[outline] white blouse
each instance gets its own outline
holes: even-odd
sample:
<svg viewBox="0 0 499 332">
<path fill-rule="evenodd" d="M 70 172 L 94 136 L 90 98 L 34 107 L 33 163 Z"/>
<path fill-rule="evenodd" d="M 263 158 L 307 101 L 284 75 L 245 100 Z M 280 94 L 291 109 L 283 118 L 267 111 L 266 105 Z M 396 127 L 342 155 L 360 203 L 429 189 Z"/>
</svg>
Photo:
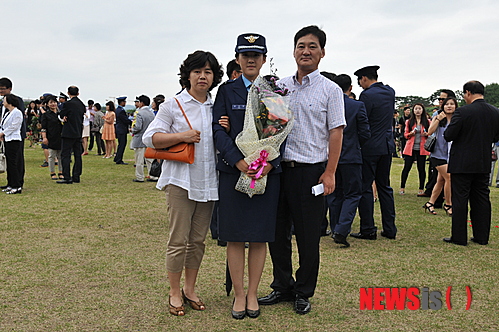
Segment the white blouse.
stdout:
<svg viewBox="0 0 499 332">
<path fill-rule="evenodd" d="M 7 108 L 2 119 L 0 119 L 0 132 L 5 134 L 4 140 L 7 142 L 15 140 L 17 141 L 21 141 L 21 128 L 23 121 L 23 114 L 19 109 L 15 108 L 9 112 Z"/>
<path fill-rule="evenodd" d="M 164 160 L 162 168 L 162 172 L 156 187 L 162 191 L 167 185 L 172 184 L 187 190 L 189 199 L 200 202 L 214 201 L 218 199 L 218 175 L 215 167 L 216 153 L 213 140 L 212 129 L 212 111 L 213 103 L 209 95 L 206 103 L 201 103 L 192 97 L 185 89 L 176 96 L 183 108 L 193 128 L 201 132 L 201 138 L 199 143 L 195 143 L 195 160 L 193 164 Z M 152 138 L 155 133 L 176 133 L 188 131 L 190 128 L 174 98 L 170 98 L 161 104 L 155 119 L 149 125 L 143 136 L 143 143 L 149 147 L 153 147 Z"/>
</svg>

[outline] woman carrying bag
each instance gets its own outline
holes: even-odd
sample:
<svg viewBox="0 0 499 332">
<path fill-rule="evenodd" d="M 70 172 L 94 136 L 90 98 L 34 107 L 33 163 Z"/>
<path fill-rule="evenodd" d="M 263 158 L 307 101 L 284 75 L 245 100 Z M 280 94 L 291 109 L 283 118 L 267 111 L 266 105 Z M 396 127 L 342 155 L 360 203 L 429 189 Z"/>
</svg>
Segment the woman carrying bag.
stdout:
<svg viewBox="0 0 499 332">
<path fill-rule="evenodd" d="M 184 303 L 188 304 L 193 310 L 205 310 L 206 306 L 200 299 L 195 291 L 196 280 L 205 249 L 204 241 L 209 227 L 214 203 L 218 198 L 217 186 L 218 182 L 215 166 L 215 150 L 211 128 L 213 104 L 209 92 L 220 83 L 223 73 L 215 56 L 209 52 L 197 51 L 188 56 L 180 67 L 181 85 L 186 88 L 174 98 L 170 98 L 161 104 L 158 113 L 144 134 L 143 141 L 148 147 L 158 149 L 168 148 L 183 142 L 195 144 L 194 162 L 190 164 L 178 161 L 164 160 L 161 174 L 156 187 L 166 192 L 166 197 L 170 230 L 170 236 L 167 247 L 166 260 L 170 286 L 169 297 L 169 312 L 176 316 L 182 316 L 186 313 Z M 185 271 L 185 282 L 182 289 L 180 284 L 182 271 Z"/>
</svg>

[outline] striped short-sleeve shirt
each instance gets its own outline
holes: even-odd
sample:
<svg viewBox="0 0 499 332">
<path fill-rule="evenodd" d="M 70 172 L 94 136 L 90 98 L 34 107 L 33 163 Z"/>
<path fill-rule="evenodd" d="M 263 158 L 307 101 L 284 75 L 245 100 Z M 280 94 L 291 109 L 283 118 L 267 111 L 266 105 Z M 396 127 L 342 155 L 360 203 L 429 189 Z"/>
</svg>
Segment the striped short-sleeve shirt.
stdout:
<svg viewBox="0 0 499 332">
<path fill-rule="evenodd" d="M 288 136 L 283 157 L 283 161 L 293 161 L 310 164 L 327 161 L 328 155 L 329 131 L 335 128 L 346 125 L 344 113 L 344 107 L 343 92 L 338 85 L 320 74 L 319 69 L 303 77 L 301 85 L 296 79 L 296 74 L 278 81 L 279 86 L 286 88 L 290 91 L 290 108 L 294 115 L 295 119 L 295 124 Z"/>
</svg>

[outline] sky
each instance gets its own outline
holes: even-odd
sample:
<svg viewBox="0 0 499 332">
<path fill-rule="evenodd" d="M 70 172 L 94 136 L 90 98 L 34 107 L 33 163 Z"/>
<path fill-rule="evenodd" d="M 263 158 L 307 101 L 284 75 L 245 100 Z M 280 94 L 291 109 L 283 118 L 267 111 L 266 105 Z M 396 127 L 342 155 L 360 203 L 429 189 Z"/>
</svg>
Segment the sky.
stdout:
<svg viewBox="0 0 499 332">
<path fill-rule="evenodd" d="M 309 0 L 266 1 L 256 0 L 246 2 L 223 0 L 200 1 L 194 0 L 161 1 L 55 0 L 34 1 L 17 0 L 2 3 L 1 10 L 3 30 L 1 34 L 0 77 L 10 77 L 14 84 L 13 92 L 25 98 L 35 99 L 46 92 L 57 94 L 73 84 L 80 88 L 80 98 L 85 101 L 91 99 L 101 103 L 119 96 L 128 96 L 128 104 L 133 104 L 134 97 L 143 94 L 152 97 L 160 93 L 169 98 L 180 90 L 178 79 L 179 66 L 188 55 L 196 50 L 211 51 L 224 66 L 233 58 L 237 35 L 244 33 L 260 33 L 266 37 L 268 52 L 267 62 L 261 70 L 262 75 L 270 72 L 269 63 L 271 58 L 279 77 L 291 76 L 297 70 L 293 55 L 293 35 L 304 26 L 317 25 L 327 33 L 326 54 L 319 66 L 320 70 L 353 76 L 355 70 L 368 65 L 380 65 L 379 80 L 395 89 L 397 96 L 415 95 L 427 97 L 439 89 L 461 90 L 464 83 L 472 79 L 487 84 L 499 81 L 499 43 L 496 35 L 499 31 L 499 1 L 425 0 L 418 1 L 392 0 L 361 1 Z M 354 92 L 359 95 L 362 89 L 354 83 Z"/>
</svg>

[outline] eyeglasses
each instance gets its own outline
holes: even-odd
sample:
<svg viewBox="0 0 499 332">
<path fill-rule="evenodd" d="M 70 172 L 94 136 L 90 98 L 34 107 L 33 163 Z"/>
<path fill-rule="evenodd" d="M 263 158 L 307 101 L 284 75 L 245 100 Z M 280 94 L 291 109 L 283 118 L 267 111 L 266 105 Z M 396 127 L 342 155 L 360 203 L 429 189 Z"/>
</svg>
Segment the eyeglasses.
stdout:
<svg viewBox="0 0 499 332">
<path fill-rule="evenodd" d="M 445 98 L 438 98 L 439 101 L 441 101 L 445 100 Z"/>
</svg>

